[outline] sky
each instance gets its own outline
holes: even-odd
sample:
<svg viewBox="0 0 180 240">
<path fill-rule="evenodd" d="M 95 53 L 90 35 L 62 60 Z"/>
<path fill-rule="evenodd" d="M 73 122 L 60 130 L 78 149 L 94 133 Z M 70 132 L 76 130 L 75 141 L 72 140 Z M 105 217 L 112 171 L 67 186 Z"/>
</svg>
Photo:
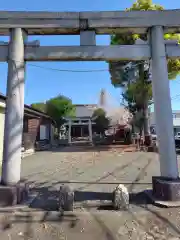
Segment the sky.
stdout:
<svg viewBox="0 0 180 240">
<path fill-rule="evenodd" d="M 100 90 L 103 88 L 107 91 L 109 97 L 108 98 L 111 103 L 115 105 L 119 105 L 121 97 L 121 90 L 114 88 L 111 84 L 110 76 L 108 70 L 108 65 L 104 62 L 36 62 L 34 63 L 27 63 L 26 72 L 25 95 L 25 103 L 30 104 L 34 102 L 43 102 L 59 94 L 62 94 L 71 98 L 74 104 L 90 104 L 98 102 Z M 1 1 L 0 10 L 27 11 L 60 11 L 58 12 L 67 11 L 104 11 L 123 10 L 126 8 L 131 6 L 134 1 L 132 0 L 69 0 L 64 1 L 60 0 L 33 0 L 29 1 L 19 0 L 7 0 L 5 1 Z M 80 41 L 79 36 L 34 36 L 29 38 L 29 40 L 40 40 L 40 45 L 79 45 Z M 170 81 L 170 88 L 172 99 L 172 106 L 173 110 L 180 110 L 180 97 L 174 97 L 180 93 L 180 76 L 176 80 Z M 6 94 L 7 70 L 7 63 L 0 63 L 0 92 Z M 158 3 L 162 5 L 167 9 L 174 9 L 180 8 L 180 0 L 155 0 L 154 3 Z M 81 73 L 63 72 L 51 69 L 85 70 L 91 70 L 104 69 L 108 71 Z M 109 45 L 109 36 L 97 36 L 97 45 Z M 7 40 L 9 38 L 0 37 L 0 41 Z M 41 66 L 44 68 L 39 68 L 36 66 Z"/>
</svg>

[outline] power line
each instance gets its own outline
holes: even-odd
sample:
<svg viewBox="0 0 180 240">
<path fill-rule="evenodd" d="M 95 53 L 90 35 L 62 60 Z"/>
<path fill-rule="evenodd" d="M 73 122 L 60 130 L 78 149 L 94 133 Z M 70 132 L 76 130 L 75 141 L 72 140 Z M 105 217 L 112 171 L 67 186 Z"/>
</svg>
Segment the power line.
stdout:
<svg viewBox="0 0 180 240">
<path fill-rule="evenodd" d="M 47 67 L 34 64 L 28 63 L 30 66 L 43 69 L 48 70 L 62 72 L 78 73 L 85 73 L 100 72 L 104 72 L 108 71 L 109 73 L 109 69 L 97 69 L 83 70 L 77 69 L 79 70 L 63 69 L 62 69 Z M 175 99 L 173 100 L 177 100 L 179 99 L 176 99 L 180 97 L 180 94 L 178 94 L 171 98 L 171 100 Z M 143 63 L 141 62 L 138 63 L 134 65 L 133 64 L 133 68 Z M 124 66 L 121 69 L 124 70 L 125 70 L 125 69 L 128 64 Z M 19 61 L 11 60 L 14 62 L 17 62 L 22 63 Z M 180 84 L 179 82 L 175 82 L 174 80 L 175 83 Z M 177 71 L 174 71 L 171 73 L 175 72 Z M 120 68 L 118 69 L 119 71 L 120 69 Z M 127 70 L 128 72 L 128 69 Z"/>
<path fill-rule="evenodd" d="M 52 68 L 38 65 L 32 64 L 27 63 L 30 64 L 28 65 L 35 67 L 47 70 L 49 70 L 61 72 L 65 72 L 78 73 L 84 73 L 88 72 L 86 73 L 97 72 L 106 72 L 110 70 L 106 69 L 97 69 L 83 70 L 77 69 L 79 70 L 64 69 Z"/>
<path fill-rule="evenodd" d="M 60 72 L 64 72 L 79 73 L 85 73 L 100 72 L 104 72 L 108 71 L 109 73 L 109 69 L 99 69 L 83 70 L 78 70 L 62 69 L 52 68 L 38 65 L 34 64 L 28 64 L 31 66 L 47 70 L 57 71 Z M 179 100 L 177 99 L 176 98 L 180 97 L 180 94 L 178 94 L 171 98 L 171 100 Z M 135 67 L 139 65 L 143 63 L 141 62 L 138 63 L 132 66 Z M 124 100 L 123 99 L 122 95 L 120 100 Z M 174 80 L 175 83 L 180 84 L 179 82 L 175 82 Z M 123 70 L 126 67 L 122 67 Z M 171 73 L 175 72 L 177 71 L 174 71 Z"/>
<path fill-rule="evenodd" d="M 77 69 L 78 70 L 64 69 L 54 68 L 43 66 L 38 65 L 30 63 L 28 63 L 28 65 L 34 67 L 43 69 L 48 70 L 62 72 L 78 73 L 85 73 L 100 72 L 109 72 L 109 69 L 91 69 L 87 70 Z M 127 71 L 128 73 L 128 69 L 126 70 L 126 67 L 128 67 L 129 64 L 126 64 L 126 65 L 118 69 L 119 70 L 125 70 Z M 135 68 L 137 66 L 142 64 L 142 61 L 139 61 L 141 62 L 135 64 L 134 66 L 133 64 L 133 68 Z M 18 61 L 16 61 L 12 59 L 13 62 L 23 63 L 22 62 Z M 175 82 L 174 80 L 175 83 L 180 84 L 179 82 Z M 177 71 L 172 71 L 174 72 L 170 72 L 173 73 Z"/>
<path fill-rule="evenodd" d="M 76 69 L 78 70 L 64 69 L 54 68 L 43 66 L 38 65 L 30 63 L 28 63 L 28 65 L 34 67 L 43 69 L 48 70 L 62 72 L 78 73 L 84 73 L 88 72 L 86 73 L 97 72 L 109 72 L 109 69 L 92 69 L 86 70 Z M 125 68 L 128 67 L 129 63 L 124 66 L 118 69 L 118 70 L 123 69 L 121 70 L 125 70 Z M 7 59 L 10 60 L 16 63 L 22 63 L 24 62 L 14 60 L 12 59 Z M 133 64 L 133 68 L 143 63 L 141 62 L 138 63 L 134 65 Z M 127 72 L 128 70 L 128 69 L 126 70 Z"/>
<path fill-rule="evenodd" d="M 62 72 L 79 73 L 84 73 L 101 72 L 109 72 L 109 69 L 97 69 L 83 70 L 77 69 L 79 70 L 63 69 L 62 69 L 47 67 L 34 64 L 28 63 L 30 66 L 43 69 L 48 70 Z M 175 101 L 179 100 L 180 96 L 180 94 L 178 94 L 174 96 L 170 99 Z M 125 68 L 130 64 L 128 64 L 124 66 L 123 67 L 118 69 L 118 70 L 122 69 L 123 70 L 127 69 Z M 141 62 L 138 63 L 134 65 L 133 64 L 133 68 L 143 63 Z M 123 99 L 122 95 L 119 100 L 121 101 L 121 104 L 123 104 L 124 97 Z M 16 62 L 22 63 L 19 61 L 11 60 L 15 63 Z M 179 82 L 175 82 L 174 80 L 175 83 L 180 84 Z M 175 72 L 177 71 L 174 71 L 171 73 Z M 129 69 L 125 70 L 128 71 L 128 70 Z"/>
</svg>

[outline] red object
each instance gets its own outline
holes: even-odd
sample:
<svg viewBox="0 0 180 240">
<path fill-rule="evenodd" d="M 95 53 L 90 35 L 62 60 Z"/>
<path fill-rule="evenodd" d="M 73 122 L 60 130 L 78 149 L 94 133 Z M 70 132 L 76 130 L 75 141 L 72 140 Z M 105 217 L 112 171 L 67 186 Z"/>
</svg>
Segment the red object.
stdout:
<svg viewBox="0 0 180 240">
<path fill-rule="evenodd" d="M 125 134 L 127 130 L 128 131 L 129 130 L 128 126 L 124 124 L 125 125 L 119 125 L 121 124 L 114 126 L 113 126 L 108 129 L 108 133 L 110 134 L 107 134 L 115 139 L 113 140 L 121 140 L 125 138 Z"/>
</svg>

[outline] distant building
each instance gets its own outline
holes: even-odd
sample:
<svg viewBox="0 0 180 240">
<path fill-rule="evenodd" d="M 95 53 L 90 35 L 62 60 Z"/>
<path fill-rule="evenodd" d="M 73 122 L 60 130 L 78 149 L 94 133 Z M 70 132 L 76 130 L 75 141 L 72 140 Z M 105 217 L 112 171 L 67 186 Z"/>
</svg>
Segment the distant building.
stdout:
<svg viewBox="0 0 180 240">
<path fill-rule="evenodd" d="M 180 110 L 174 110 L 173 112 L 172 110 L 173 125 L 174 130 L 174 134 L 177 134 L 175 133 L 180 132 Z M 155 114 L 156 113 L 152 112 L 151 111 L 149 119 L 149 123 L 152 131 L 153 128 L 154 130 L 156 126 L 155 119 Z"/>
<path fill-rule="evenodd" d="M 97 108 L 99 108 L 97 104 L 78 104 L 74 105 L 76 109 L 75 112 L 75 117 L 78 118 L 83 118 L 88 117 L 86 118 L 91 118 L 94 112 Z"/>
<path fill-rule="evenodd" d="M 76 104 L 75 107 L 75 116 L 73 117 L 67 117 L 65 118 L 66 122 L 64 125 L 68 130 L 68 143 L 71 144 L 75 138 L 80 137 L 82 141 L 88 142 L 92 143 L 92 126 L 94 123 L 92 119 L 93 114 L 94 112 L 98 107 L 98 105 L 94 104 Z"/>
<path fill-rule="evenodd" d="M 33 152 L 36 146 L 36 143 L 43 141 L 47 143 L 51 143 L 53 140 L 54 134 L 53 130 L 54 126 L 54 122 L 50 116 L 27 105 L 24 105 L 24 113 L 22 143 L 22 149 L 24 149 L 24 151 L 31 151 Z M 0 94 L 0 165 L 2 161 L 3 151 L 4 129 L 5 119 L 6 97 L 2 94 Z"/>
<path fill-rule="evenodd" d="M 93 127 L 94 123 L 93 114 L 96 109 L 101 108 L 101 106 L 97 104 L 76 104 L 75 107 L 76 108 L 75 113 L 75 117 L 71 118 L 65 118 L 66 120 L 65 126 L 67 127 L 68 131 L 68 141 L 71 145 L 73 137 L 74 138 L 79 137 L 83 138 L 84 137 L 88 138 L 88 142 L 92 142 Z M 107 113 L 107 117 L 111 118 L 110 119 L 110 125 L 113 126 L 121 125 L 122 126 L 126 126 L 130 127 L 128 123 L 131 117 L 131 116 L 127 110 L 123 107 L 113 107 L 110 109 L 108 109 L 108 113 L 105 108 L 105 110 Z"/>
</svg>

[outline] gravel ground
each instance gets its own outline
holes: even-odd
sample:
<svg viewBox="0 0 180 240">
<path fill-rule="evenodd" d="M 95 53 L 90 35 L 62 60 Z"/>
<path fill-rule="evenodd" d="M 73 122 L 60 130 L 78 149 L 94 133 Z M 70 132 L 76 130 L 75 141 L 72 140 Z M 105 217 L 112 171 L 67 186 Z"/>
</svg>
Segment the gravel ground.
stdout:
<svg viewBox="0 0 180 240">
<path fill-rule="evenodd" d="M 32 202 L 31 208 L 18 209 L 5 213 L 3 209 L 0 212 L 1 219 L 0 220 L 1 226 L 10 224 L 6 231 L 2 231 L 1 240 L 11 239 L 15 240 L 24 239 L 48 239 L 46 240 L 69 239 L 77 240 L 102 239 L 112 240 L 121 239 L 172 239 L 170 240 L 180 239 L 180 208 L 166 209 L 158 208 L 149 204 L 147 200 L 140 194 L 134 198 L 134 193 L 145 189 L 151 187 L 151 179 L 152 175 L 159 175 L 159 166 L 157 154 L 151 153 L 135 152 L 123 152 L 122 149 L 114 149 L 107 151 L 92 151 L 88 150 L 83 152 L 71 147 L 60 151 L 46 152 L 40 152 L 34 155 L 24 158 L 22 164 L 22 176 L 30 182 L 34 193 L 37 193 L 37 198 Z M 119 182 L 125 183 L 131 193 L 131 202 L 129 210 L 125 211 L 114 211 L 108 206 L 103 206 L 101 201 L 90 202 L 88 199 L 92 199 L 95 195 L 102 196 L 111 192 Z M 57 200 L 59 187 L 62 183 L 71 181 L 71 186 L 75 189 L 80 202 L 76 202 L 74 213 L 67 213 L 61 217 L 57 211 Z"/>
</svg>

